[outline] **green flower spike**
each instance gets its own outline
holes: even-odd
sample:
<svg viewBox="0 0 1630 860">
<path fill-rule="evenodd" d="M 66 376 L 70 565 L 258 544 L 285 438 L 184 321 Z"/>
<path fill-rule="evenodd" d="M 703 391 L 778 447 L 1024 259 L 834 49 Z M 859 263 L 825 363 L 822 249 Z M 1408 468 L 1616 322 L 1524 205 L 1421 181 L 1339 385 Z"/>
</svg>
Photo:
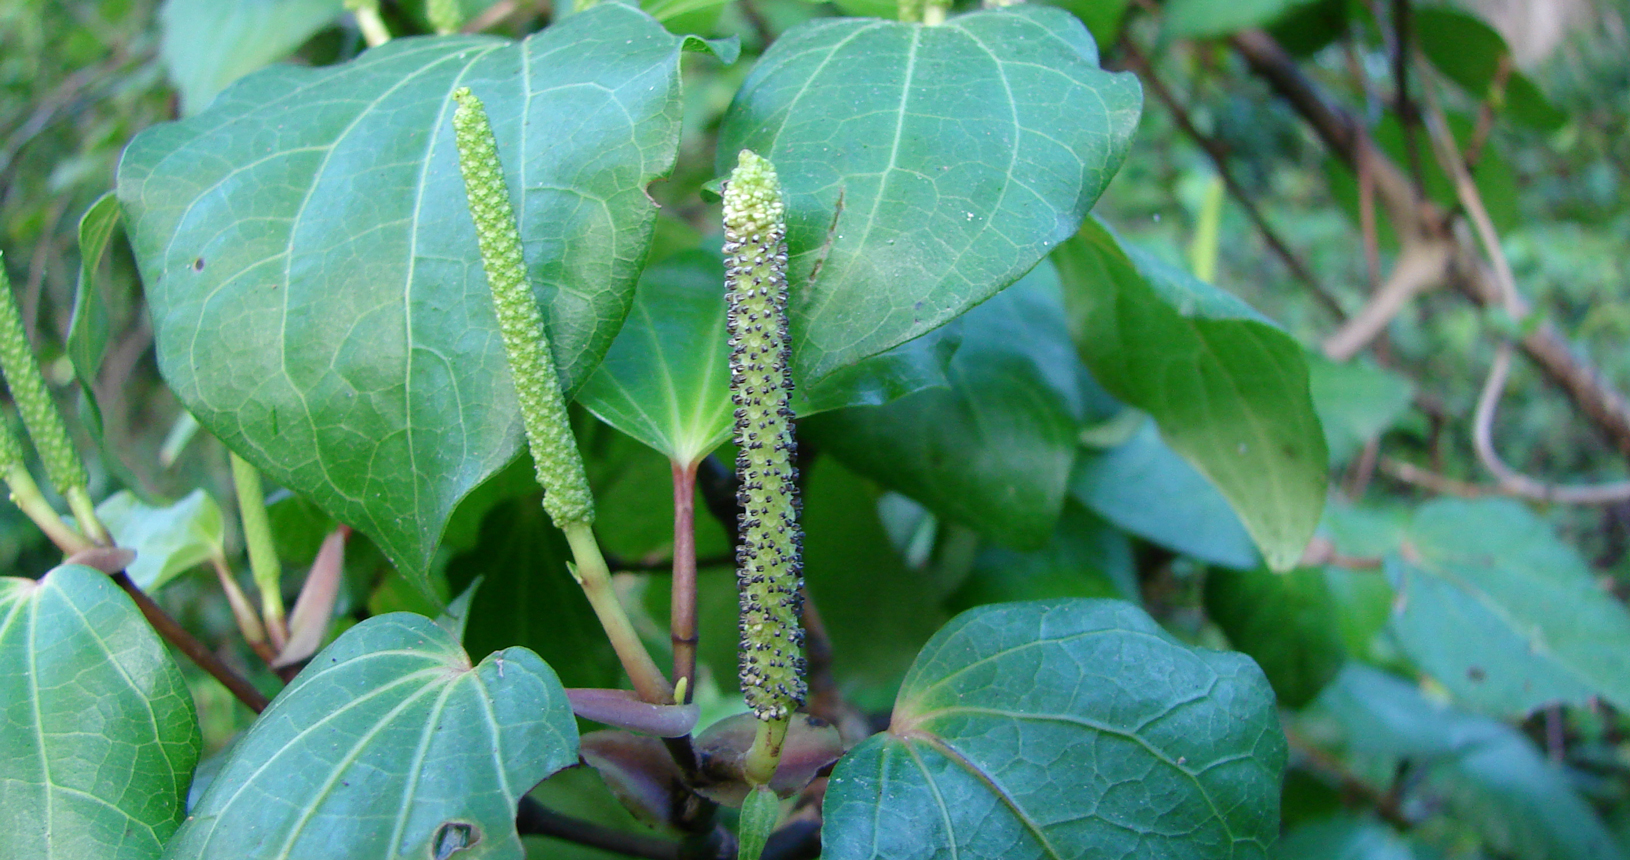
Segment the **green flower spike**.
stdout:
<svg viewBox="0 0 1630 860">
<path fill-rule="evenodd" d="M 565 533 L 577 565 L 571 569 L 597 615 L 641 699 L 654 704 L 672 703 L 673 690 L 642 644 L 611 584 L 610 573 L 592 533 L 594 511 L 592 494 L 570 424 L 540 310 L 527 280 L 521 242 L 492 130 L 482 102 L 465 87 L 452 93 L 458 104 L 453 120 L 460 165 L 479 245 L 539 481 L 546 492 L 542 504 L 557 527 Z"/>
<path fill-rule="evenodd" d="M 0 339 L 0 367 L 23 422 L 54 487 L 68 502 L 82 528 L 94 539 L 103 544 L 110 542 L 94 511 L 88 492 L 88 475 L 76 449 L 70 439 L 56 405 L 49 392 L 29 342 L 3 264 L 0 260 Z M 13 482 L 14 496 L 23 491 Z"/>
<path fill-rule="evenodd" d="M 483 105 L 466 87 L 452 94 L 458 105 L 453 118 L 459 160 L 479 244 L 511 370 L 538 479 L 545 491 L 543 504 L 556 526 L 564 529 L 574 523 L 592 524 L 594 515 L 592 495 L 567 414 L 540 309 L 528 283 L 520 239 L 494 136 Z"/>
<path fill-rule="evenodd" d="M 724 190 L 725 251 L 732 375 L 740 514 L 737 562 L 740 609 L 740 681 L 748 705 L 763 723 L 760 733 L 769 773 L 773 773 L 787 719 L 807 696 L 801 615 L 801 536 L 791 407 L 790 344 L 788 333 L 784 202 L 774 167 L 765 159 L 745 149 Z"/>
</svg>

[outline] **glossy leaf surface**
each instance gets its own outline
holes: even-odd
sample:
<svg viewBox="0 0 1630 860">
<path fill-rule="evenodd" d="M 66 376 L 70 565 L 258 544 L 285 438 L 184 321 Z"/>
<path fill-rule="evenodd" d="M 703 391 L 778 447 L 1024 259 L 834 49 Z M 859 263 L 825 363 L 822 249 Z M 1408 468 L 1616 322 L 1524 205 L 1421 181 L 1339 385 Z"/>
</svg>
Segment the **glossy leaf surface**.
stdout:
<svg viewBox="0 0 1630 860">
<path fill-rule="evenodd" d="M 969 312 L 961 321 L 962 340 L 947 369 L 948 387 L 922 390 L 882 406 L 853 408 L 820 415 L 801 425 L 801 431 L 856 470 L 916 500 L 942 516 L 950 517 L 1004 542 L 1023 547 L 1037 547 L 1051 536 L 1063 503 L 1080 427 L 1088 418 L 1079 378 L 1079 362 L 1064 326 L 1056 277 L 1051 266 L 1044 263 L 1014 286 Z"/>
<path fill-rule="evenodd" d="M 1259 555 L 1239 517 L 1211 482 L 1167 445 L 1152 422 L 1144 421 L 1132 439 L 1107 451 L 1082 454 L 1070 480 L 1070 495 L 1103 518 L 1126 531 L 1177 552 L 1223 567 L 1248 568 L 1258 565 Z"/>
<path fill-rule="evenodd" d="M 1619 707 L 1630 707 L 1630 612 L 1601 588 L 1577 551 L 1560 541 L 1547 523 L 1513 500 L 1468 501 L 1443 499 L 1419 508 L 1408 531 L 1407 546 L 1387 558 L 1387 575 L 1398 595 L 1392 606 L 1391 627 L 1406 653 L 1452 692 L 1481 711 L 1519 716 L 1542 704 L 1559 701 L 1578 703 L 1597 695 Z"/>
<path fill-rule="evenodd" d="M 545 310 L 554 354 L 566 388 L 573 392 L 597 365 L 628 310 L 656 211 L 644 188 L 671 168 L 679 135 L 679 54 L 690 44 L 629 5 L 603 3 L 519 43 L 476 37 L 395 40 L 344 65 L 318 69 L 275 68 L 241 81 L 198 117 L 149 129 L 132 142 L 120 167 L 119 185 L 153 315 L 160 366 L 172 388 L 204 426 L 272 478 L 370 535 L 401 569 L 420 577 L 455 503 L 474 486 L 515 457 L 520 447 L 520 421 L 454 153 L 448 94 L 467 85 L 488 104 L 521 226 L 529 275 Z"/>
<path fill-rule="evenodd" d="M 295 858 L 320 856 L 518 858 L 524 856 L 514 823 L 517 799 L 545 776 L 577 760 L 577 732 L 564 691 L 552 670 L 530 651 L 517 647 L 493 654 L 474 666 L 453 635 L 425 617 L 397 612 L 363 621 L 320 652 L 235 744 L 228 759 L 165 852 L 166 858 Z"/>
<path fill-rule="evenodd" d="M 183 817 L 186 791 L 202 746 L 193 702 L 181 674 L 162 643 L 126 595 L 102 572 L 67 564 L 38 581 L 0 577 L 0 719 L 0 825 L 6 857 L 27 860 L 70 857 L 88 860 L 154 860 Z"/>
<path fill-rule="evenodd" d="M 939 632 L 917 658 L 902 687 L 889 730 L 864 742 L 840 760 L 825 795 L 825 858 L 946 858 L 1117 857 L 1132 860 L 1199 860 L 1219 857 L 1262 858 L 1277 833 L 1280 781 L 1287 753 L 1269 686 L 1251 661 L 1237 654 L 1193 650 L 1176 642 L 1130 604 L 1096 599 L 985 606 L 962 614 Z"/>
<path fill-rule="evenodd" d="M 647 269 L 641 277 L 629 316 L 601 365 L 580 392 L 577 400 L 606 422 L 681 464 L 695 463 L 727 439 L 733 426 L 722 261 L 716 254 L 696 250 L 671 257 Z"/>
<path fill-rule="evenodd" d="M 1096 220 L 1091 220 L 1053 256 L 1060 270 L 1071 331 L 1082 356 L 1096 379 L 1116 397 L 1151 414 L 1168 444 L 1205 474 L 1231 503 L 1272 569 L 1287 570 L 1298 561 L 1318 522 L 1325 498 L 1328 451 L 1310 397 L 1304 353 L 1295 340 L 1236 298 L 1123 243 Z"/>
<path fill-rule="evenodd" d="M 726 115 L 716 156 L 721 175 L 745 147 L 773 160 L 787 193 L 788 244 L 796 376 L 804 384 L 940 326 L 1015 281 L 1073 232 L 1126 155 L 1142 104 L 1136 78 L 1102 72 L 1092 38 L 1080 21 L 1061 9 L 1016 6 L 963 14 L 934 27 L 871 19 L 821 19 L 789 29 L 760 59 Z"/>
</svg>

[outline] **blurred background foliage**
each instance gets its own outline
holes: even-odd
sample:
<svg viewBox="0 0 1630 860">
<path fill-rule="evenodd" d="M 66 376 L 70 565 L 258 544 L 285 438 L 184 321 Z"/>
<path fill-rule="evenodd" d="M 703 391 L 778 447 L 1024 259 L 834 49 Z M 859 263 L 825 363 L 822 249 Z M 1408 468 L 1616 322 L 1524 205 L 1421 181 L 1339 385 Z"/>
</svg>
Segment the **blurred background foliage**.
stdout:
<svg viewBox="0 0 1630 860">
<path fill-rule="evenodd" d="M 952 612 L 984 602 L 1064 595 L 1135 597 L 1180 637 L 1253 654 L 1279 690 L 1294 753 L 1285 796 L 1284 858 L 1610 858 L 1630 853 L 1630 720 L 1602 701 L 1523 713 L 1481 706 L 1434 679 L 1398 624 L 1394 575 L 1336 561 L 1269 575 L 1225 503 L 1149 429 L 1089 406 L 1099 420 L 1083 441 L 1113 453 L 1077 465 L 1058 532 L 1043 548 L 1014 548 L 944 516 L 933 499 L 908 497 L 861 457 L 839 451 L 812 470 L 807 500 L 812 567 L 862 572 L 855 558 L 889 559 L 888 575 L 864 571 L 890 598 L 852 599 L 867 583 L 816 583 L 851 697 L 865 708 L 886 708 L 907 656 Z M 1089 24 L 1110 67 L 1133 68 L 1126 46 L 1135 45 L 1184 110 L 1183 120 L 1149 94 L 1134 150 L 1096 211 L 1123 235 L 1184 270 L 1199 267 L 1314 349 L 1372 294 L 1355 183 L 1299 115 L 1250 70 L 1224 38 L 1245 27 L 1267 26 L 1322 91 L 1356 115 L 1400 164 L 1416 161 L 1395 95 L 1392 16 L 1411 9 L 1435 77 L 1429 81 L 1458 135 L 1482 138 L 1476 179 L 1522 291 L 1609 387 L 1630 391 L 1630 3 L 1625 0 L 1470 0 L 1454 5 L 1375 0 L 1057 0 Z M 318 65 L 345 61 L 366 47 L 352 16 L 335 0 L 0 0 L 0 246 L 47 373 L 67 404 L 80 397 L 63 351 L 79 280 L 78 219 L 112 185 L 121 148 L 142 127 L 199 110 L 231 79 L 273 60 Z M 1471 444 L 1470 419 L 1499 333 L 1515 324 L 1444 287 L 1408 304 L 1357 362 L 1314 362 L 1314 391 L 1332 448 L 1333 500 L 1321 536 L 1349 558 L 1386 556 L 1438 492 L 1377 466 L 1391 457 L 1470 484 L 1488 484 Z M 129 489 L 145 500 L 176 499 L 201 486 L 226 507 L 223 540 L 236 547 L 225 449 L 194 427 L 159 379 L 133 260 L 120 240 L 95 270 L 108 306 L 109 349 L 94 390 L 106 425 L 92 495 Z M 677 31 L 740 37 L 745 55 L 737 64 L 688 63 L 685 134 L 676 175 L 651 190 L 664 207 L 653 257 L 692 246 L 714 230 L 717 207 L 706 199 L 716 125 L 760 48 L 799 20 L 838 14 L 894 16 L 891 0 L 648 0 L 642 5 Z M 1623 479 L 1626 457 L 1528 363 L 1518 362 L 1497 424 L 1499 445 L 1512 466 L 1558 484 Z M 671 538 L 666 463 L 583 413 L 579 415 L 611 551 L 626 562 L 663 558 Z M 472 495 L 451 524 L 440 566 L 449 594 L 495 567 L 493 553 L 534 566 L 560 558 L 559 542 L 539 520 L 523 462 Z M 1630 594 L 1630 501 L 1598 506 L 1530 505 L 1493 525 L 1543 521 L 1611 595 Z M 591 622 L 567 637 L 532 629 L 520 609 L 481 631 L 482 648 L 528 643 L 580 684 L 604 683 L 614 670 Z M 274 690 L 277 682 L 237 640 L 231 615 L 212 580 L 201 574 L 177 578 L 160 596 L 171 612 Z M 358 535 L 348 553 L 339 624 L 380 611 L 432 608 Z M 332 521 L 304 500 L 283 493 L 271 508 L 292 595 Z M 483 31 L 517 37 L 550 21 L 548 0 L 460 0 L 463 17 Z M 0 563 L 8 570 L 41 572 L 53 563 L 48 544 L 9 506 L 0 509 Z M 220 749 L 249 714 L 190 665 L 209 749 Z M 566 811 L 620 825 L 622 810 L 582 793 L 592 774 L 571 773 L 539 790 Z M 1308 271 L 1302 277 L 1270 248 L 1239 196 L 1223 193 L 1214 160 L 1182 124 L 1213 143 L 1250 202 Z M 733 616 L 731 576 L 717 567 L 702 572 L 703 629 L 727 630 Z M 699 699 L 728 712 L 732 636 L 704 636 L 704 657 L 719 674 Z M 488 599 L 500 610 L 577 599 L 488 578 Z M 384 2 L 382 20 L 399 36 L 432 30 L 420 1 Z M 1511 52 L 1498 111 L 1485 104 L 1483 51 L 1504 52 Z M 699 553 L 718 558 L 728 541 L 715 521 L 700 515 Z M 634 577 L 623 582 L 660 619 L 667 593 Z M 1397 251 L 1387 230 L 1374 235 L 1382 273 Z M 1454 195 L 1427 163 L 1422 181 L 1448 204 Z"/>
</svg>

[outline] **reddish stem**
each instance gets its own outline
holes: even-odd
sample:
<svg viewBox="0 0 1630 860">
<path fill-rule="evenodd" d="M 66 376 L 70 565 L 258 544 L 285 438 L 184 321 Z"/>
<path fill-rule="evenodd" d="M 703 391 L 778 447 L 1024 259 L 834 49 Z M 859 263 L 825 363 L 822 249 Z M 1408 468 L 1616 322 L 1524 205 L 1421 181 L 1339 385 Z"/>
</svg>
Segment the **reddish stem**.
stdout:
<svg viewBox="0 0 1630 860">
<path fill-rule="evenodd" d="M 689 703 L 693 697 L 695 683 L 696 651 L 699 639 L 696 626 L 696 558 L 694 524 L 694 504 L 697 463 L 673 464 L 674 529 L 670 628 L 673 653 L 673 676 L 676 685 L 685 678 L 684 699 L 680 704 Z"/>
</svg>

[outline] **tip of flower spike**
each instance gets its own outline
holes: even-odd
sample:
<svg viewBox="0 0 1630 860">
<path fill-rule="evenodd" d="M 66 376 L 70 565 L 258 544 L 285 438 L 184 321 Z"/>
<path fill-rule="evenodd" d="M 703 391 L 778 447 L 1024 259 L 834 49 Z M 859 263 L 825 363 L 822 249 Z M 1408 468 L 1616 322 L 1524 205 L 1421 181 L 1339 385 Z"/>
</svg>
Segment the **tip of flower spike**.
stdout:
<svg viewBox="0 0 1630 860">
<path fill-rule="evenodd" d="M 723 193 L 724 221 L 727 232 L 733 231 L 741 236 L 769 230 L 782 222 L 784 210 L 777 173 L 770 161 L 745 148 L 739 154 L 737 167 L 732 171 Z"/>
</svg>

